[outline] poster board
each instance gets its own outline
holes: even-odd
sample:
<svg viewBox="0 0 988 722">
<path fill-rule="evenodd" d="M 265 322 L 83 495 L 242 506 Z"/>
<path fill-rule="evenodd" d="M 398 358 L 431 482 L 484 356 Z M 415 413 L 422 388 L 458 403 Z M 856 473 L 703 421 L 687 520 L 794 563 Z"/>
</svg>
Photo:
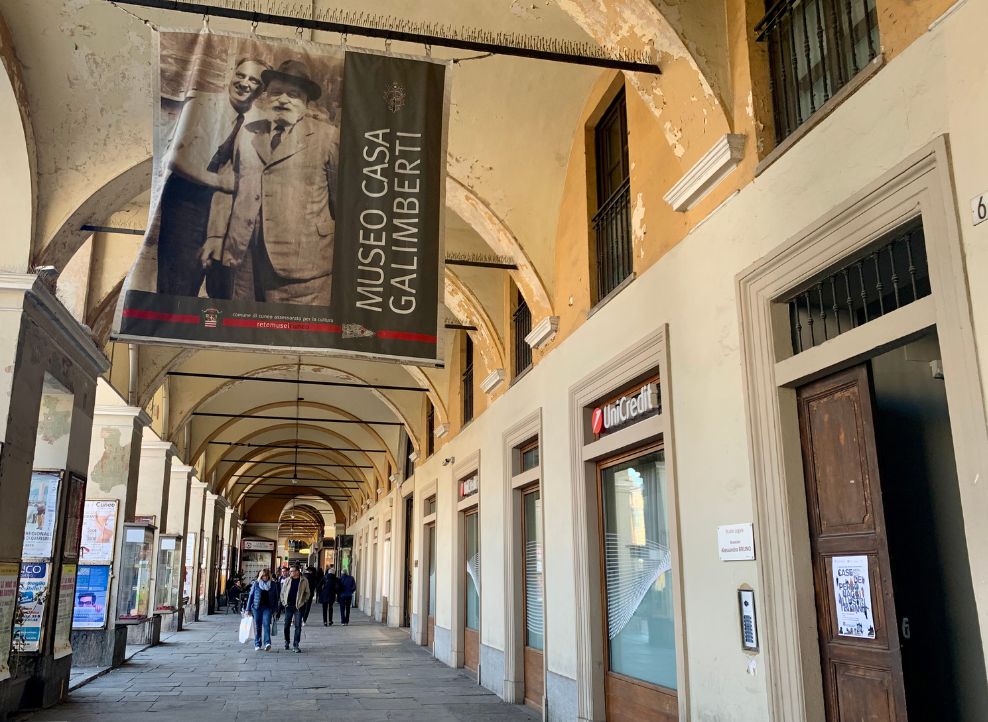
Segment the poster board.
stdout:
<svg viewBox="0 0 988 722">
<path fill-rule="evenodd" d="M 53 657 L 59 659 L 72 653 L 71 640 L 72 623 L 74 614 L 74 601 L 78 566 L 74 563 L 62 565 L 62 571 L 59 586 L 58 602 L 55 625 Z"/>
<path fill-rule="evenodd" d="M 29 495 L 22 552 L 22 557 L 27 559 L 52 558 L 54 534 L 58 513 L 59 488 L 62 476 L 62 471 L 37 471 L 32 471 L 32 478 Z"/>
<path fill-rule="evenodd" d="M 86 500 L 84 505 L 83 512 L 82 532 L 80 546 L 80 560 L 84 563 L 91 564 L 112 563 L 114 556 L 114 549 L 119 501 L 114 500 Z"/>
<path fill-rule="evenodd" d="M 13 617 L 15 606 L 17 601 L 20 566 L 17 562 L 5 562 L 0 564 L 0 620 L 8 620 L 0 625 L 0 681 L 10 677 L 9 660 L 9 652 L 12 640 L 12 626 L 9 622 Z"/>
<path fill-rule="evenodd" d="M 68 513 L 66 520 L 66 527 L 63 558 L 73 560 L 79 559 L 80 554 L 82 522 L 84 510 L 86 486 L 87 482 L 86 478 L 70 471 L 69 478 Z"/>
<path fill-rule="evenodd" d="M 25 562 L 21 564 L 18 591 L 18 606 L 22 610 L 23 618 L 20 624 L 14 625 L 12 646 L 19 652 L 30 653 L 38 652 L 43 642 L 43 628 L 49 590 L 50 562 Z"/>
<path fill-rule="evenodd" d="M 79 567 L 77 577 L 73 608 L 73 616 L 72 627 L 78 629 L 101 629 L 106 627 L 110 576 L 111 567 L 107 565 L 84 565 Z"/>
</svg>

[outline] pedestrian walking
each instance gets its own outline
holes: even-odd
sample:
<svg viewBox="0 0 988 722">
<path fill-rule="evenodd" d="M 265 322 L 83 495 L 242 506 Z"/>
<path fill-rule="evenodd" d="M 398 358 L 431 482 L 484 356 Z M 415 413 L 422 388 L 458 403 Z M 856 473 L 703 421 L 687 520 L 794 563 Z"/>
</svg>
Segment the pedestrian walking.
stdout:
<svg viewBox="0 0 988 722">
<path fill-rule="evenodd" d="M 310 565 L 306 569 L 303 575 L 307 581 L 313 597 L 319 588 L 319 578 L 318 571 Z M 307 624 L 308 619 L 313 599 L 311 596 L 309 600 L 305 605 L 303 609 L 303 625 Z"/>
<path fill-rule="evenodd" d="M 271 578 L 270 571 L 266 569 L 259 572 L 257 579 L 251 586 L 246 606 L 246 613 L 253 616 L 255 629 L 255 639 L 254 650 L 259 652 L 262 648 L 268 652 L 271 648 L 271 628 L 272 616 L 277 612 L 279 603 L 278 586 Z"/>
<path fill-rule="evenodd" d="M 324 626 L 333 626 L 334 604 L 336 600 L 338 581 L 333 567 L 331 564 L 327 569 L 322 579 L 319 589 L 319 600 L 322 605 L 323 619 Z"/>
<path fill-rule="evenodd" d="M 350 613 L 350 609 L 352 604 L 353 596 L 356 590 L 356 581 L 347 568 L 344 568 L 339 578 L 338 593 L 338 600 L 340 611 L 341 623 L 345 626 L 349 625 Z"/>
<path fill-rule="evenodd" d="M 312 598 L 308 582 L 301 574 L 298 567 L 292 567 L 288 581 L 282 583 L 281 590 L 281 604 L 285 611 L 284 626 L 284 640 L 286 650 L 290 649 L 290 641 L 293 641 L 292 648 L 296 653 L 301 653 L 300 644 L 303 615 L 302 611 L 306 603 Z M 294 639 L 290 640 L 290 633 L 294 626 Z"/>
</svg>

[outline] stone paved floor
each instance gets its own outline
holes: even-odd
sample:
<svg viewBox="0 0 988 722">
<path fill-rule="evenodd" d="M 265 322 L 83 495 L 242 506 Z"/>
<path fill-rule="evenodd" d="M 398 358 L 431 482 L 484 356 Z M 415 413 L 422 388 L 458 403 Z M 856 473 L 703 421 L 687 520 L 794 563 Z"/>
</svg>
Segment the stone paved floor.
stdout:
<svg viewBox="0 0 988 722">
<path fill-rule="evenodd" d="M 127 722 L 146 720 L 153 722 L 201 722 L 212 720 L 266 722 L 338 722 L 384 720 L 435 721 L 536 720 L 541 718 L 525 707 L 506 704 L 475 682 L 472 673 L 451 669 L 433 658 L 427 650 L 412 643 L 404 630 L 388 629 L 354 610 L 349 627 L 312 625 L 303 628 L 302 655 L 284 651 L 280 634 L 271 652 L 254 652 L 252 644 L 240 645 L 237 641 L 238 616 L 212 615 L 161 645 L 141 652 L 123 666 L 73 691 L 65 704 L 42 712 L 17 716 L 16 721 Z M 310 619 L 315 622 L 320 613 L 314 608 Z"/>
</svg>

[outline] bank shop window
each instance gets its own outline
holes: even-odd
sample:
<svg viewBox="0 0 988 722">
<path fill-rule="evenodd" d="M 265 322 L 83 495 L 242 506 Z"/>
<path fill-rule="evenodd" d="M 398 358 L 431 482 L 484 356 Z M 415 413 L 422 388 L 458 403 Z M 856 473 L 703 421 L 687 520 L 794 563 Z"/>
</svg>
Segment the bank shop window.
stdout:
<svg viewBox="0 0 988 722">
<path fill-rule="evenodd" d="M 674 626 L 674 602 L 672 578 L 672 558 L 667 514 L 668 492 L 664 452 L 660 449 L 641 456 L 602 467 L 600 473 L 600 487 L 604 553 L 607 658 L 610 672 L 666 688 L 676 689 L 676 644 Z"/>
</svg>

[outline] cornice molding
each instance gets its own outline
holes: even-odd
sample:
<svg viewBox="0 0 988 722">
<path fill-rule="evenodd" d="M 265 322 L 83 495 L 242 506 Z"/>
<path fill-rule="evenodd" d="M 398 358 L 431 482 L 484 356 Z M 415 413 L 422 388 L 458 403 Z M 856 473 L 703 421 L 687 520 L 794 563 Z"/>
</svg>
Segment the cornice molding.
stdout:
<svg viewBox="0 0 988 722">
<path fill-rule="evenodd" d="M 724 134 L 704 156 L 699 159 L 663 197 L 676 212 L 686 212 L 692 208 L 735 168 L 743 157 L 746 138 L 744 134 Z"/>
<path fill-rule="evenodd" d="M 559 324 L 559 316 L 547 316 L 534 327 L 524 340 L 531 348 L 536 349 L 541 348 L 551 341 L 556 334 Z"/>
<path fill-rule="evenodd" d="M 498 368 L 493 370 L 486 378 L 481 381 L 480 386 L 483 392 L 489 395 L 499 386 L 503 383 L 506 377 L 505 370 L 502 368 Z"/>
</svg>

